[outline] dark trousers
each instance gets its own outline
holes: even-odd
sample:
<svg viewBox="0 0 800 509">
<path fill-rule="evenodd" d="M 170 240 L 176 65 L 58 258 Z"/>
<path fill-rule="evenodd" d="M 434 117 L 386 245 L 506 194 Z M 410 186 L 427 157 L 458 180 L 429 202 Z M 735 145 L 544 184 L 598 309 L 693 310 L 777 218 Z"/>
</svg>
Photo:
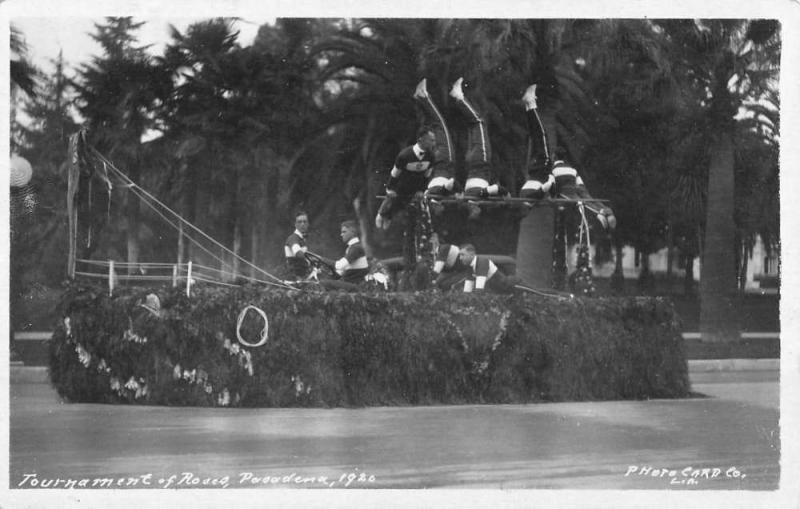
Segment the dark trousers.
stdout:
<svg viewBox="0 0 800 509">
<path fill-rule="evenodd" d="M 507 276 L 498 271 L 486 282 L 486 289 L 494 293 L 503 294 L 509 294 L 522 291 L 514 287 L 517 285 L 522 285 L 526 284 L 517 276 Z"/>
<path fill-rule="evenodd" d="M 442 272 L 436 279 L 435 284 L 440 290 L 445 291 L 459 289 L 458 286 L 462 284 L 470 276 L 469 272 L 461 271 L 457 271 L 453 272 Z"/>
</svg>

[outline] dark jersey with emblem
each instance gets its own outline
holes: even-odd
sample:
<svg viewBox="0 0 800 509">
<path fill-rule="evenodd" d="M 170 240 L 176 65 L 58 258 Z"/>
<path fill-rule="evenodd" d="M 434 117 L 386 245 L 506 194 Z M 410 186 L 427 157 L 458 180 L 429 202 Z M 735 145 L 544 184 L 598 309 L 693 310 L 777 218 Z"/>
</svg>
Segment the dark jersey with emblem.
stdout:
<svg viewBox="0 0 800 509">
<path fill-rule="evenodd" d="M 287 239 L 284 246 L 286 262 L 289 270 L 293 275 L 300 278 L 305 277 L 309 274 L 311 268 L 308 260 L 304 257 L 297 257 L 293 250 L 293 246 L 298 245 L 302 248 L 306 247 L 305 239 L 294 231 Z"/>
<path fill-rule="evenodd" d="M 434 160 L 434 155 L 426 152 L 422 153 L 421 157 L 418 157 L 414 150 L 414 146 L 409 146 L 400 151 L 397 157 L 389 180 L 387 184 L 387 189 L 396 191 L 400 195 L 411 195 L 418 191 L 425 191 Z"/>
</svg>

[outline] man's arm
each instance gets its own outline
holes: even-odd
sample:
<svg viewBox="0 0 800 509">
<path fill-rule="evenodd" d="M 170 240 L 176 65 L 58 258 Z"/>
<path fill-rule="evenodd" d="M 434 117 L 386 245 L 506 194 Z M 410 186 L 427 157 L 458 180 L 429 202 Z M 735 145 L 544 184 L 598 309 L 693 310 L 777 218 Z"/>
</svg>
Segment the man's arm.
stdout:
<svg viewBox="0 0 800 509">
<path fill-rule="evenodd" d="M 396 188 L 399 178 L 402 172 L 396 165 L 391 170 L 389 179 L 386 186 L 387 195 L 392 194 L 396 194 Z"/>
<path fill-rule="evenodd" d="M 298 242 L 291 245 L 290 249 L 294 257 L 300 259 L 304 259 L 307 248 L 306 246 L 301 246 Z"/>
<path fill-rule="evenodd" d="M 335 269 L 336 271 L 340 276 L 344 274 L 345 270 L 349 267 L 349 262 L 345 256 L 335 262 Z"/>
<path fill-rule="evenodd" d="M 386 185 L 387 195 L 396 195 L 396 189 L 399 179 L 403 172 L 402 168 L 406 167 L 405 166 L 404 157 L 405 148 L 396 156 L 394 164 L 392 170 L 391 170 L 389 179 Z"/>
<path fill-rule="evenodd" d="M 498 270 L 495 264 L 490 259 L 484 259 L 481 264 L 480 259 L 477 264 L 475 283 L 475 291 L 481 291 L 485 289 L 485 284 Z"/>
<path fill-rule="evenodd" d="M 434 260 L 433 271 L 436 275 L 440 274 L 444 268 L 446 264 L 446 255 L 449 250 L 449 245 L 443 244 L 439 245 L 436 251 Z"/>
</svg>

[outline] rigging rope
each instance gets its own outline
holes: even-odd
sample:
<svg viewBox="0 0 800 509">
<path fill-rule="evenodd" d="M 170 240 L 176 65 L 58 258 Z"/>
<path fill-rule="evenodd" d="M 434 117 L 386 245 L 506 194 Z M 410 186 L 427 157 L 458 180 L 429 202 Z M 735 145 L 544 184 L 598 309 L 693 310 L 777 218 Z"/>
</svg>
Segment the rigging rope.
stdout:
<svg viewBox="0 0 800 509">
<path fill-rule="evenodd" d="M 262 273 L 278 283 L 267 283 L 280 287 L 290 289 L 296 289 L 287 285 L 279 278 L 246 260 L 211 237 L 181 216 L 133 181 L 93 147 L 91 147 L 92 152 L 109 168 L 113 170 L 117 175 L 130 186 L 131 191 L 135 192 L 139 198 L 145 196 L 169 212 L 181 222 L 207 239 L 225 252 L 231 255 L 240 261 Z M 143 199 L 142 200 L 177 230 L 177 226 L 152 205 Z M 191 240 L 216 259 L 224 263 L 224 261 L 200 245 L 196 240 L 185 234 Z"/>
</svg>

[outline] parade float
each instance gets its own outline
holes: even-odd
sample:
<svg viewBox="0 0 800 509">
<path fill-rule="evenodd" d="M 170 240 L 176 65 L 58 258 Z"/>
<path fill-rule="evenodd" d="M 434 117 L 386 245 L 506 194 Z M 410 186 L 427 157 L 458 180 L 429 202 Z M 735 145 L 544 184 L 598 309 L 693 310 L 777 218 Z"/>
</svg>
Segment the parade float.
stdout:
<svg viewBox="0 0 800 509">
<path fill-rule="evenodd" d="M 584 249 L 574 294 L 535 287 L 514 295 L 463 294 L 432 291 L 387 291 L 383 285 L 366 286 L 362 292 L 323 291 L 318 285 L 283 280 L 243 259 L 260 277 L 216 278 L 209 267 L 187 260 L 183 263 L 137 263 L 148 272 L 126 276 L 116 273 L 125 263 L 87 258 L 83 253 L 94 226 L 81 218 L 93 185 L 109 187 L 121 179 L 131 193 L 155 208 L 188 239 L 206 236 L 133 181 L 86 143 L 83 132 L 72 137 L 68 197 L 70 227 L 69 280 L 58 310 L 60 320 L 50 342 L 50 380 L 61 396 L 72 402 L 240 407 L 343 406 L 502 403 L 686 397 L 689 393 L 687 362 L 678 317 L 667 299 L 593 297 L 588 257 Z M 411 259 L 425 263 L 430 224 L 417 220 L 407 233 Z M 568 208 L 568 202 L 532 203 L 508 198 L 505 205 L 496 201 L 486 206 L 524 206 L 532 213 Z M 423 220 L 429 212 L 424 200 L 414 205 Z M 550 243 L 559 238 L 558 229 L 546 237 Z"/>
</svg>

